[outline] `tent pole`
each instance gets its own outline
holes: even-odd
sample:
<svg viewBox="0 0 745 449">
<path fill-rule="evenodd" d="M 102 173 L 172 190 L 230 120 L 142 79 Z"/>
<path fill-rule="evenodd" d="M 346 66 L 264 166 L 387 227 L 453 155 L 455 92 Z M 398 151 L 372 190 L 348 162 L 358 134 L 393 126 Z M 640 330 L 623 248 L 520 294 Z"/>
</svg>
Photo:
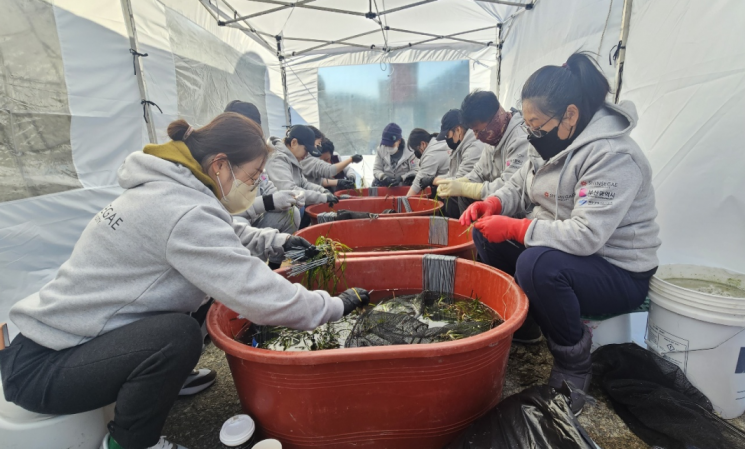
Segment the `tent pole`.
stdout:
<svg viewBox="0 0 745 449">
<path fill-rule="evenodd" d="M 503 41 L 502 38 L 503 24 L 499 22 L 498 26 L 497 39 L 497 54 L 496 52 L 497 58 L 496 77 L 495 82 L 496 86 L 495 91 L 497 98 L 499 98 L 501 81 L 501 74 L 502 52 Z"/>
<path fill-rule="evenodd" d="M 137 33 L 130 0 L 121 0 L 121 4 L 130 41 L 130 47 L 136 54 L 134 58 L 135 69 L 143 107 L 143 112 L 147 127 L 149 142 L 156 144 L 158 143 L 156 129 L 152 119 L 151 104 L 148 99 L 147 88 L 143 73 L 143 66 L 141 57 L 135 57 L 139 55 L 138 48 Z"/>
<path fill-rule="evenodd" d="M 280 60 L 283 91 L 284 113 L 285 113 L 286 127 L 288 129 L 292 126 L 291 119 L 290 109 L 288 99 L 287 76 L 284 61 Z"/>
<path fill-rule="evenodd" d="M 624 4 L 620 38 L 617 50 L 618 54 L 614 89 L 615 93 L 614 103 L 615 101 L 616 105 L 619 101 L 622 84 L 622 79 L 625 60 L 626 49 L 629 31 L 632 6 L 633 0 L 625 0 Z"/>
</svg>

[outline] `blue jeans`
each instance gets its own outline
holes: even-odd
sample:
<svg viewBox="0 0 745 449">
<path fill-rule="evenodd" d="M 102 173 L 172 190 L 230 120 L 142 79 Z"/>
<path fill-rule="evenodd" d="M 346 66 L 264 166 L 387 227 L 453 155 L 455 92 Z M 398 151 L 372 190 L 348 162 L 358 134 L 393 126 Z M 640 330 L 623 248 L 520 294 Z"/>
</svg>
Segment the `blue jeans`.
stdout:
<svg viewBox="0 0 745 449">
<path fill-rule="evenodd" d="M 535 247 L 527 248 L 514 242 L 490 243 L 477 229 L 473 229 L 473 238 L 482 261 L 513 276 L 529 299 L 531 316 L 535 319 L 545 336 L 561 346 L 572 346 L 579 342 L 583 334 L 581 315 L 621 314 L 632 311 L 644 302 L 652 273 L 634 273 L 615 266 L 600 256 L 577 256 L 549 247 Z"/>
</svg>

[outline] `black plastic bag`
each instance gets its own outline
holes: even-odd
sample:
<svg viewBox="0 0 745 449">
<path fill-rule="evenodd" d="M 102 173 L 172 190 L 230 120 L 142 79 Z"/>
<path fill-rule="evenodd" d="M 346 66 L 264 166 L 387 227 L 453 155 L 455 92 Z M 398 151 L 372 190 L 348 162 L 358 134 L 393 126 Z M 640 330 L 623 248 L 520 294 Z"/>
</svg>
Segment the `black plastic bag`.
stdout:
<svg viewBox="0 0 745 449">
<path fill-rule="evenodd" d="M 593 374 L 610 398 L 616 412 L 634 433 L 649 445 L 670 449 L 732 449 L 745 448 L 745 433 L 712 413 L 711 403 L 701 392 L 692 385 L 677 366 L 651 352 L 634 344 L 604 345 L 593 354 Z"/>
<path fill-rule="evenodd" d="M 446 449 L 596 449 L 597 447 L 581 426 L 571 411 L 564 394 L 546 385 L 531 387 L 505 399 L 498 405 L 469 426 L 466 431 L 444 448 Z M 570 388 L 565 384 L 564 388 Z"/>
</svg>

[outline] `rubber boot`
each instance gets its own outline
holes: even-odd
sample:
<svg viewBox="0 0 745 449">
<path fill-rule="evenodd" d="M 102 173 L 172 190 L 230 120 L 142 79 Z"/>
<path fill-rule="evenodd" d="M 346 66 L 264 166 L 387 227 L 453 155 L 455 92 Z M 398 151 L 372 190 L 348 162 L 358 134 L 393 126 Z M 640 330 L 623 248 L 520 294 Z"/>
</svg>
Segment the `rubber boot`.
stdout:
<svg viewBox="0 0 745 449">
<path fill-rule="evenodd" d="M 548 383 L 548 385 L 560 391 L 565 381 L 581 392 L 573 391 L 569 397 L 570 406 L 573 413 L 578 416 L 585 404 L 585 394 L 589 388 L 592 375 L 591 348 L 592 338 L 589 330 L 583 325 L 584 334 L 579 342 L 572 346 L 562 346 L 555 343 L 549 338 L 548 345 L 550 351 L 554 357 L 554 362 Z"/>
</svg>

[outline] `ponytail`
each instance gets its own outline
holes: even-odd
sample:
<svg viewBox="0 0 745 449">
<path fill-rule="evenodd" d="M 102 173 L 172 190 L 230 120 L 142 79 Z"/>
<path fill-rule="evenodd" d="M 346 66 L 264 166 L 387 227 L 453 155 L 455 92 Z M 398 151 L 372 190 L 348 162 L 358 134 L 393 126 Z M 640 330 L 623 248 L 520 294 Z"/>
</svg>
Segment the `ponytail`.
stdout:
<svg viewBox="0 0 745 449">
<path fill-rule="evenodd" d="M 573 53 L 563 66 L 545 66 L 539 69 L 530 76 L 523 87 L 521 95 L 522 101 L 529 100 L 544 114 L 548 116 L 557 116 L 563 113 L 569 105 L 574 104 L 579 110 L 579 117 L 576 131 L 581 132 L 587 125 L 595 113 L 603 106 L 607 95 L 610 91 L 610 86 L 607 80 L 593 59 L 585 53 Z"/>
<path fill-rule="evenodd" d="M 210 161 L 210 157 L 218 153 L 224 153 L 231 164 L 236 165 L 262 158 L 266 158 L 268 154 L 268 148 L 263 136 L 263 131 L 254 121 L 234 112 L 227 112 L 217 116 L 209 124 L 197 129 L 192 127 L 183 119 L 177 120 L 168 125 L 167 132 L 171 140 L 184 142 L 192 155 L 203 166 Z"/>
</svg>

